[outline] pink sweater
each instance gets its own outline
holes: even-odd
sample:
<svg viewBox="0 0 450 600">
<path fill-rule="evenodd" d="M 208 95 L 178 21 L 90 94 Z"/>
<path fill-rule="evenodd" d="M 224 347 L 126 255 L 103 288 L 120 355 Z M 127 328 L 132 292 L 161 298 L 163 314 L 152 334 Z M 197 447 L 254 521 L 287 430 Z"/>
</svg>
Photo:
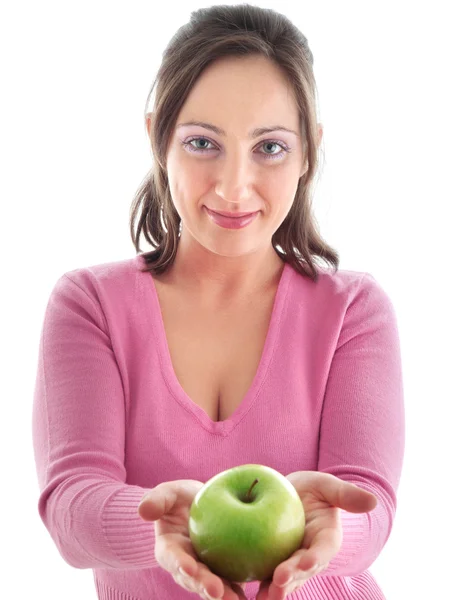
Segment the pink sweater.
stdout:
<svg viewBox="0 0 450 600">
<path fill-rule="evenodd" d="M 393 525 L 404 450 L 404 414 L 402 372 L 398 330 L 392 302 L 376 280 L 368 273 L 320 268 L 319 282 L 313 282 L 286 264 L 279 285 L 263 355 L 251 387 L 237 410 L 224 422 L 215 422 L 187 396 L 177 379 L 172 366 L 156 291 L 151 274 L 141 272 L 142 255 L 126 260 L 77 269 L 60 276 L 49 297 L 42 328 L 33 409 L 32 433 L 40 494 L 37 500 L 39 514 L 63 559 L 77 569 L 92 569 L 99 600 L 188 600 L 199 596 L 180 588 L 154 558 L 154 523 L 142 521 L 136 510 L 145 492 L 162 482 L 181 479 L 207 480 L 217 473 L 239 464 L 256 463 L 267 465 L 286 475 L 299 470 L 321 470 L 368 490 L 378 497 L 378 505 L 371 513 L 355 514 L 340 510 L 344 538 L 340 551 L 326 569 L 288 598 L 303 600 L 380 600 L 385 598 L 369 569 L 385 545 Z M 258 581 L 245 584 L 247 598 L 256 598 Z"/>
</svg>

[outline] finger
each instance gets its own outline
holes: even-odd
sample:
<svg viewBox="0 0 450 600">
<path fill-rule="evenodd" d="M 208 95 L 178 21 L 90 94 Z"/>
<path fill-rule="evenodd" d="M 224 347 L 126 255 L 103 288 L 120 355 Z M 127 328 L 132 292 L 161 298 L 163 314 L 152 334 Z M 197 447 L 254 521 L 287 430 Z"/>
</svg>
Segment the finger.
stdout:
<svg viewBox="0 0 450 600">
<path fill-rule="evenodd" d="M 279 591 L 274 591 L 270 597 L 270 600 L 284 600 L 296 591 L 300 589 L 306 582 L 307 578 L 299 578 L 301 579 L 296 579 L 288 586 L 282 590 L 282 595 L 279 595 Z"/>
<path fill-rule="evenodd" d="M 326 568 L 329 565 L 321 565 L 315 565 L 307 570 L 301 569 L 295 569 L 289 572 L 289 578 L 286 576 L 283 577 L 283 585 L 278 585 L 274 579 L 263 586 L 263 593 L 261 597 L 257 596 L 257 600 L 283 600 L 295 591 L 301 588 L 305 584 L 307 580 Z"/>
<path fill-rule="evenodd" d="M 297 578 L 301 572 L 302 575 L 314 568 L 319 561 L 317 557 L 317 552 L 311 553 L 309 549 L 300 549 L 293 553 L 290 558 L 279 565 L 278 566 L 273 573 L 272 580 L 267 583 L 279 588 L 285 588 L 291 583 L 292 579 Z"/>
<path fill-rule="evenodd" d="M 192 572 L 192 577 L 198 583 L 201 590 L 205 589 L 210 596 L 214 598 L 234 598 L 234 595 L 231 591 L 231 589 L 226 590 L 227 586 L 224 580 L 210 571 L 204 563 L 196 561 L 194 570 Z"/>
<path fill-rule="evenodd" d="M 314 540 L 309 549 L 301 549 L 293 553 L 290 558 L 278 566 L 273 575 L 272 581 L 272 585 L 269 591 L 271 600 L 278 600 L 278 595 L 272 596 L 276 588 L 286 590 L 311 577 L 327 567 L 329 563 L 339 550 L 341 543 L 341 533 L 333 528 L 323 530 L 315 536 Z"/>
<path fill-rule="evenodd" d="M 138 507 L 138 512 L 142 519 L 146 521 L 154 521 L 159 519 L 164 515 L 176 509 L 177 507 L 191 504 L 196 494 L 203 485 L 201 482 L 194 480 L 179 480 L 175 481 L 163 482 L 144 495 Z"/>
<path fill-rule="evenodd" d="M 238 590 L 235 590 L 228 581 L 211 572 L 205 564 L 196 560 L 190 539 L 178 533 L 172 533 L 159 537 L 155 550 L 155 557 L 162 568 L 170 573 L 176 582 L 184 587 L 201 595 L 204 587 L 213 598 L 223 598 L 223 600 L 235 600 L 238 598 L 246 599 L 244 594 L 239 595 Z M 183 572 L 180 572 L 180 566 Z"/>
<path fill-rule="evenodd" d="M 202 598 L 206 598 L 209 600 L 223 598 L 223 594 L 220 594 L 215 591 L 211 591 L 212 586 L 208 586 L 205 582 L 205 577 L 198 572 L 196 576 L 190 576 L 181 569 L 172 575 L 177 584 L 189 591 L 199 594 Z"/>
<path fill-rule="evenodd" d="M 330 505 L 341 508 L 349 512 L 358 513 L 368 512 L 374 509 L 377 504 L 377 499 L 375 495 L 353 484 L 340 479 L 330 474 L 320 473 L 313 483 L 317 490 Z"/>
<path fill-rule="evenodd" d="M 246 600 L 246 597 L 240 585 L 236 583 L 230 582 L 211 572 L 205 564 L 201 562 L 196 562 L 195 565 L 189 565 L 188 570 L 185 575 L 177 573 L 175 578 L 178 583 L 179 580 L 186 583 L 187 588 L 207 597 L 207 593 L 211 598 L 223 598 L 223 600 L 234 600 L 239 599 Z"/>
<path fill-rule="evenodd" d="M 349 512 L 358 513 L 371 512 L 377 505 L 378 501 L 376 496 L 370 492 L 348 482 L 342 482 L 341 497 L 339 507 Z"/>
<path fill-rule="evenodd" d="M 177 575 L 180 567 L 187 573 L 190 578 L 197 570 L 197 562 L 193 552 L 192 545 L 189 538 L 179 533 L 170 533 L 160 536 L 158 536 L 155 543 L 155 558 L 162 568 L 173 575 Z"/>
<path fill-rule="evenodd" d="M 295 582 L 295 584 L 290 584 L 289 586 L 281 587 L 277 586 L 270 580 L 261 583 L 258 593 L 255 600 L 283 600 L 299 586 L 299 582 Z"/>
<path fill-rule="evenodd" d="M 208 588 L 204 586 L 201 582 L 196 580 L 191 577 L 186 576 L 183 572 L 179 572 L 173 575 L 175 582 L 186 590 L 196 593 L 205 600 L 221 600 L 227 597 L 226 594 L 223 596 L 217 596 L 212 595 L 208 592 Z M 228 595 L 228 600 L 230 600 L 230 595 Z M 235 597 L 233 594 L 233 600 Z"/>
<path fill-rule="evenodd" d="M 184 571 L 179 571 L 172 574 L 174 581 L 179 585 L 185 589 L 192 592 L 199 592 L 199 585 L 194 582 L 192 578 L 184 574 Z"/>
</svg>

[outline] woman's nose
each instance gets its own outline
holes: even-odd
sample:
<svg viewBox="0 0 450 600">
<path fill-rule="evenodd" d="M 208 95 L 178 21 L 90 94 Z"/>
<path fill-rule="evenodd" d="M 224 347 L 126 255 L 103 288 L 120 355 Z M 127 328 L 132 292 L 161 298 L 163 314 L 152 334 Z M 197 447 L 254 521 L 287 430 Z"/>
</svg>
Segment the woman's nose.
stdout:
<svg viewBox="0 0 450 600">
<path fill-rule="evenodd" d="M 224 159 L 217 171 L 215 191 L 217 195 L 230 202 L 245 202 L 250 196 L 253 183 L 254 174 L 250 162 L 236 152 Z"/>
</svg>

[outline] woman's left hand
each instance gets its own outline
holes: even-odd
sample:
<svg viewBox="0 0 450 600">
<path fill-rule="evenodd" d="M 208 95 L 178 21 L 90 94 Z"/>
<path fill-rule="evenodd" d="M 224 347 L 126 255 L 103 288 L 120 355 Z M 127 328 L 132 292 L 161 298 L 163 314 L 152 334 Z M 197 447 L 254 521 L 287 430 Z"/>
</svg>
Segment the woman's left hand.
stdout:
<svg viewBox="0 0 450 600">
<path fill-rule="evenodd" d="M 339 508 L 354 513 L 370 512 L 378 505 L 376 496 L 354 485 L 344 481 L 330 474 L 316 471 L 297 471 L 285 477 L 293 484 L 302 501 L 305 513 L 305 533 L 300 549 L 294 552 L 288 559 L 277 566 L 271 579 L 262 581 L 255 600 L 283 600 L 295 590 L 301 588 L 308 579 L 325 569 L 341 547 L 343 536 Z M 287 584 L 292 575 L 293 581 Z"/>
</svg>

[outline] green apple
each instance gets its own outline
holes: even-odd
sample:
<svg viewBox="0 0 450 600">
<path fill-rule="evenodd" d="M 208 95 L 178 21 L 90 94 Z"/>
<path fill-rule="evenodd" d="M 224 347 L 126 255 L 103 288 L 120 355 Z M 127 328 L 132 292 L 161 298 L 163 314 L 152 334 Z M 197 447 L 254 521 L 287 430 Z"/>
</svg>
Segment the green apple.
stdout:
<svg viewBox="0 0 450 600">
<path fill-rule="evenodd" d="M 276 567 L 300 547 L 304 537 L 305 519 L 303 505 L 293 484 L 279 472 L 267 466 L 255 464 L 245 464 L 224 471 L 210 478 L 197 493 L 191 505 L 189 519 L 189 534 L 194 549 L 199 559 L 215 574 L 230 581 L 239 583 L 270 579 Z"/>
</svg>

